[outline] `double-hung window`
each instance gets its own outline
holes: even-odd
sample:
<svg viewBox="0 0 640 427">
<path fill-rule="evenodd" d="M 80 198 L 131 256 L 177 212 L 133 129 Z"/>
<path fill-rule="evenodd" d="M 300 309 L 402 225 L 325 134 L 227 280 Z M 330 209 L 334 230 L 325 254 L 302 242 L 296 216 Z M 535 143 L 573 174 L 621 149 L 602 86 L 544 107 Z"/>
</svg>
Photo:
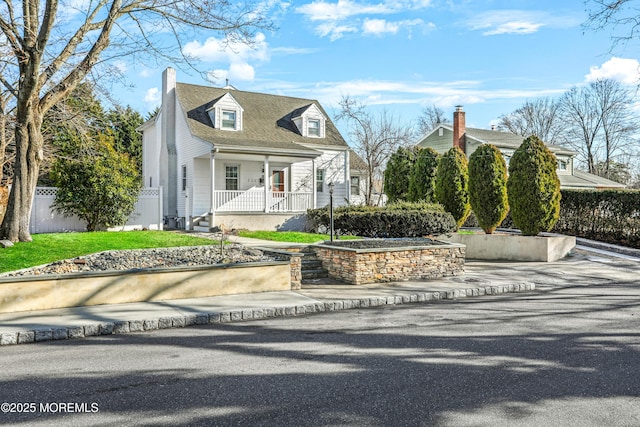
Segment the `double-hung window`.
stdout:
<svg viewBox="0 0 640 427">
<path fill-rule="evenodd" d="M 222 113 L 222 120 L 221 127 L 222 129 L 226 129 L 235 130 L 236 128 L 236 112 L 234 111 L 223 110 Z"/>
<path fill-rule="evenodd" d="M 231 166 L 227 165 L 225 168 L 225 189 L 231 191 L 237 191 L 239 188 L 239 166 Z"/>
<path fill-rule="evenodd" d="M 316 191 L 319 192 L 323 192 L 324 184 L 325 170 L 323 169 L 317 169 L 316 172 Z"/>
<path fill-rule="evenodd" d="M 319 137 L 320 135 L 320 120 L 314 119 L 309 119 L 308 122 L 308 135 L 310 136 Z"/>
<path fill-rule="evenodd" d="M 350 177 L 351 195 L 355 196 L 359 196 L 360 194 L 360 177 L 356 176 L 352 176 Z"/>
</svg>

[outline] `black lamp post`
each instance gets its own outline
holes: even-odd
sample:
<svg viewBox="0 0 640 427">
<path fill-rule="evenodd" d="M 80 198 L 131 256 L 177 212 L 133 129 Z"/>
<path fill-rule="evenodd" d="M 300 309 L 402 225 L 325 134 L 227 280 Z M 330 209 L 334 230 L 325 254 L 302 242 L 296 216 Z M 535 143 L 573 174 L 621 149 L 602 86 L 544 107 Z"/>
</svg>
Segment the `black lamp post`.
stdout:
<svg viewBox="0 0 640 427">
<path fill-rule="evenodd" d="M 329 183 L 330 205 L 330 242 L 333 243 L 334 235 L 334 231 L 333 210 L 333 194 L 335 185 L 333 182 Z"/>
</svg>

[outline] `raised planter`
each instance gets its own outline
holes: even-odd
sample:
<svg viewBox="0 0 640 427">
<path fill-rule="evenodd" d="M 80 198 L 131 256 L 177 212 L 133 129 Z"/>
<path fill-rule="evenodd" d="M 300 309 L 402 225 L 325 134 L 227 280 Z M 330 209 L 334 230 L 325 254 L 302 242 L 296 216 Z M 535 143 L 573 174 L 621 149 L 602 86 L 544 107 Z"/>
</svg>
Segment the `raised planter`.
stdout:
<svg viewBox="0 0 640 427">
<path fill-rule="evenodd" d="M 53 275 L 10 277 L 0 278 L 0 313 L 83 306 L 206 297 L 221 295 L 291 290 L 292 285 L 291 262 L 287 261 L 260 262 L 233 264 L 145 269 L 132 271 L 71 273 L 62 275 Z"/>
<path fill-rule="evenodd" d="M 547 233 L 537 236 L 525 236 L 509 233 L 496 233 L 489 235 L 479 231 L 474 234 L 455 234 L 439 236 L 441 240 L 466 245 L 466 257 L 470 259 L 492 260 L 523 261 L 552 262 L 564 257 L 576 246 L 576 240 L 574 236 L 569 236 Z"/>
<path fill-rule="evenodd" d="M 372 283 L 444 277 L 462 274 L 464 270 L 465 252 L 465 247 L 461 244 L 439 242 L 428 239 L 368 239 L 364 240 L 345 241 L 315 245 L 313 248 L 330 277 L 351 284 L 358 285 Z"/>
</svg>

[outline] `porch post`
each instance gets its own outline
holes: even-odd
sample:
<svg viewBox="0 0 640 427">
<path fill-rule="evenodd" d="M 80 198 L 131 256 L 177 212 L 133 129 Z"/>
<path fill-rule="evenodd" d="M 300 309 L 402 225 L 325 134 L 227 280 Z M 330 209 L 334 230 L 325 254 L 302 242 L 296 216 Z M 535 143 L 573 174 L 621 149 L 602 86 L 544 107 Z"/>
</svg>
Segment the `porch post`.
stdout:
<svg viewBox="0 0 640 427">
<path fill-rule="evenodd" d="M 217 149 L 213 148 L 210 153 L 210 194 L 209 219 L 209 227 L 214 227 L 215 213 L 215 154 L 217 151 Z"/>
<path fill-rule="evenodd" d="M 269 174 L 269 156 L 265 156 L 264 159 L 263 169 L 264 171 L 264 201 L 265 203 L 264 208 L 264 212 L 267 213 L 269 212 L 270 194 L 271 180 Z"/>
<path fill-rule="evenodd" d="M 316 160 L 315 157 L 312 161 L 312 189 L 311 187 L 312 195 L 312 201 L 313 205 L 312 208 L 315 209 L 317 208 L 317 192 L 316 187 L 317 171 L 317 167 Z"/>
</svg>

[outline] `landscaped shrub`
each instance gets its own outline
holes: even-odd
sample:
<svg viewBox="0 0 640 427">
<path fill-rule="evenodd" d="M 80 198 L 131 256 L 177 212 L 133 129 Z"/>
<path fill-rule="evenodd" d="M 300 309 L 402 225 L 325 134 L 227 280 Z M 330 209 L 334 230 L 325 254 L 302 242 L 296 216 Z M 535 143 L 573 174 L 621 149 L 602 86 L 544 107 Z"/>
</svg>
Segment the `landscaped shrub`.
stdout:
<svg viewBox="0 0 640 427">
<path fill-rule="evenodd" d="M 416 202 L 420 201 L 435 202 L 435 186 L 437 167 L 440 156 L 432 147 L 417 150 L 416 160 L 412 167 L 409 179 L 409 200 Z"/>
<path fill-rule="evenodd" d="M 509 204 L 513 221 L 516 227 L 520 229 L 524 235 L 534 236 L 543 231 L 550 231 L 559 218 L 561 193 L 559 180 L 556 172 L 557 164 L 555 156 L 537 136 L 530 136 L 524 140 L 520 147 L 516 149 L 510 161 L 507 187 Z"/>
<path fill-rule="evenodd" d="M 419 237 L 447 233 L 455 230 L 455 222 L 452 216 L 439 205 L 426 203 L 411 204 L 406 202 L 391 205 L 385 208 L 356 206 L 342 207 L 334 209 L 334 229 L 340 234 L 351 234 L 366 237 Z M 329 226 L 329 212 L 328 208 L 308 210 L 307 215 L 313 229 L 327 230 Z"/>
<path fill-rule="evenodd" d="M 127 154 L 116 152 L 108 135 L 98 135 L 93 143 L 90 153 L 73 157 L 60 157 L 54 162 L 51 174 L 54 184 L 58 189 L 53 206 L 55 210 L 66 216 L 74 215 L 87 223 L 87 231 L 95 231 L 102 228 L 124 225 L 135 207 L 141 185 L 141 181 L 134 161 Z"/>
<path fill-rule="evenodd" d="M 506 184 L 507 180 L 507 168 L 506 163 L 499 149 L 492 144 L 483 144 L 471 154 L 469 162 L 469 200 L 480 227 L 488 234 L 492 234 L 496 227 L 501 224 L 508 212 L 508 204 Z"/>
<path fill-rule="evenodd" d="M 412 149 L 401 147 L 391 155 L 384 172 L 384 191 L 388 198 L 388 202 L 392 203 L 399 200 L 408 200 L 409 178 L 415 159 L 415 153 Z"/>
<path fill-rule="evenodd" d="M 640 192 L 636 190 L 603 190 L 599 191 L 587 190 L 562 190 L 561 212 L 559 220 L 553 230 L 555 232 L 573 235 L 586 238 L 635 247 L 640 247 Z"/>
<path fill-rule="evenodd" d="M 468 163 L 465 154 L 457 147 L 452 147 L 440 160 L 437 168 L 436 187 L 436 199 L 443 206 L 446 211 L 451 213 L 455 220 L 458 229 L 464 223 L 470 212 L 469 196 L 468 191 Z"/>
</svg>

